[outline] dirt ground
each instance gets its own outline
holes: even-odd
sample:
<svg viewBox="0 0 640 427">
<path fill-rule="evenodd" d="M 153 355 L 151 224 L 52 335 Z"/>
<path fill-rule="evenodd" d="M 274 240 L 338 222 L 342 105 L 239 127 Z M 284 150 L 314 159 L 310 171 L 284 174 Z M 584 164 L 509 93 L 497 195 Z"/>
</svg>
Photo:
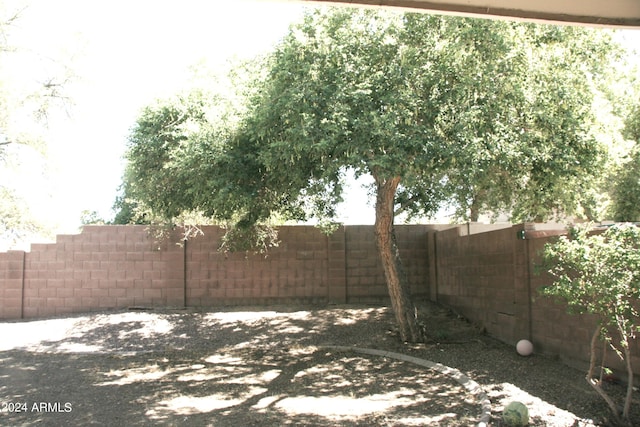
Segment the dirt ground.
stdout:
<svg viewBox="0 0 640 427">
<path fill-rule="evenodd" d="M 332 349 L 326 346 L 352 346 L 396 352 L 444 364 L 458 370 L 480 384 L 491 401 L 492 425 L 499 426 L 502 407 L 515 399 L 528 405 L 533 426 L 586 426 L 602 424 L 608 415 L 606 407 L 585 382 L 583 373 L 545 356 L 520 357 L 514 349 L 480 333 L 475 327 L 444 308 L 428 304 L 421 307 L 422 319 L 432 337 L 429 344 L 411 345 L 400 343 L 389 308 L 376 306 L 283 307 L 247 307 L 213 311 L 169 310 L 103 312 L 33 321 L 0 323 L 0 425 L 15 426 L 101 425 L 278 426 L 286 425 L 327 426 L 470 426 L 478 423 L 482 410 L 480 401 L 450 376 L 408 362 Z M 640 426 L 639 395 L 634 400 L 634 421 Z"/>
</svg>

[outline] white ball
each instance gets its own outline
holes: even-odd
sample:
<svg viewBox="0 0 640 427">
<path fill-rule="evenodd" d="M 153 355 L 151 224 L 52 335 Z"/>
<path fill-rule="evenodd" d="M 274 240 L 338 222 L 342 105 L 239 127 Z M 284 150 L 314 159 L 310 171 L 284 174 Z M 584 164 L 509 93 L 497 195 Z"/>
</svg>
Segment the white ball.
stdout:
<svg viewBox="0 0 640 427">
<path fill-rule="evenodd" d="M 524 339 L 519 341 L 518 342 L 516 346 L 517 353 L 522 356 L 528 356 L 532 354 L 533 352 L 533 344 L 528 340 Z"/>
</svg>

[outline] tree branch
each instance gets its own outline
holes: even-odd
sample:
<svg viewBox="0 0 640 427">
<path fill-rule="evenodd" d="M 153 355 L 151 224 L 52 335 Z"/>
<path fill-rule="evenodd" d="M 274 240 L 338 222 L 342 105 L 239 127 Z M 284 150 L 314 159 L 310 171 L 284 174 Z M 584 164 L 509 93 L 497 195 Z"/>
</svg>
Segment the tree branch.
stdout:
<svg viewBox="0 0 640 427">
<path fill-rule="evenodd" d="M 406 211 L 409 207 L 410 203 L 415 201 L 421 198 L 416 195 L 414 195 L 408 199 L 403 203 L 401 203 L 399 207 L 394 211 L 394 216 L 397 216 L 402 213 Z"/>
</svg>

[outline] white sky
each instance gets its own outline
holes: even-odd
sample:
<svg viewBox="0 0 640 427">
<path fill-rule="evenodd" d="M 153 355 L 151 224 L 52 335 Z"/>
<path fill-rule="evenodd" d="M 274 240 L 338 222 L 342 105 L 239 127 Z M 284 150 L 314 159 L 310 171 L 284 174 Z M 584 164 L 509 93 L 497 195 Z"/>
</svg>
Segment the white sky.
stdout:
<svg viewBox="0 0 640 427">
<path fill-rule="evenodd" d="M 59 114 L 52 118 L 46 139 L 50 158 L 47 174 L 43 175 L 37 156 L 26 154 L 24 166 L 18 172 L 19 186 L 39 217 L 46 217 L 59 233 L 77 232 L 81 211 L 94 210 L 107 219 L 112 217 L 111 209 L 123 170 L 122 158 L 128 133 L 140 110 L 157 98 L 174 95 L 187 81 L 189 67 L 205 58 L 210 63 L 222 63 L 234 56 L 249 58 L 268 50 L 286 33 L 289 24 L 301 16 L 303 6 L 294 2 L 180 0 L 113 0 L 109 2 L 78 0 L 3 0 L 4 10 L 17 10 L 27 6 L 10 32 L 13 42 L 41 55 L 57 58 L 74 58 L 68 63 L 79 78 L 68 88 L 74 104 L 67 115 Z M 374 215 L 373 208 L 367 205 L 366 194 L 356 186 L 344 197 L 351 203 L 341 210 L 346 223 L 372 224 Z M 17 71 L 20 78 L 27 79 L 46 68 L 47 61 L 42 59 L 31 63 L 24 63 Z M 640 31 L 633 31 L 633 37 L 640 42 Z M 0 171 L 0 179 L 7 179 L 5 174 Z"/>
</svg>

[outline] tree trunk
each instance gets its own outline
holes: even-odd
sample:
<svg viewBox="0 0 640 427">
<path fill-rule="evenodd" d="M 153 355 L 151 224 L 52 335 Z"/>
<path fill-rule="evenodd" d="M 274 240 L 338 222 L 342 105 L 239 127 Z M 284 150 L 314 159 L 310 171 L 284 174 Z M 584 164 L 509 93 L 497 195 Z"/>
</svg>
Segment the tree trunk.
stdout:
<svg viewBox="0 0 640 427">
<path fill-rule="evenodd" d="M 478 189 L 474 191 L 469 210 L 469 222 L 478 222 L 481 211 L 484 201 L 487 197 L 487 189 Z"/>
<path fill-rule="evenodd" d="M 620 415 L 617 406 L 610 396 L 606 392 L 602 387 L 602 385 L 599 381 L 593 380 L 596 362 L 596 346 L 601 330 L 601 326 L 598 324 L 592 336 L 590 346 L 590 360 L 588 372 L 585 378 L 588 383 L 605 401 L 609 407 L 617 423 L 620 423 Z M 605 341 L 603 345 L 608 345 Z"/>
<path fill-rule="evenodd" d="M 629 336 L 624 325 L 624 318 L 621 316 L 616 316 L 618 331 L 620 335 L 620 343 L 622 347 L 622 351 L 624 356 L 624 360 L 627 370 L 627 389 L 623 409 L 623 419 L 631 426 L 630 417 L 630 412 L 633 394 L 634 376 L 631 360 L 632 356 L 629 345 Z"/>
<path fill-rule="evenodd" d="M 469 221 L 472 222 L 478 222 L 479 217 L 480 213 L 481 202 L 480 201 L 480 194 L 476 194 L 478 195 L 475 195 L 470 206 L 469 217 Z M 483 192 L 481 191 L 481 193 L 485 193 Z"/>
<path fill-rule="evenodd" d="M 406 342 L 420 342 L 424 340 L 423 334 L 417 322 L 416 310 L 411 298 L 408 280 L 402 265 L 396 241 L 393 224 L 394 218 L 394 203 L 396 191 L 400 181 L 400 177 L 395 177 L 388 179 L 380 179 L 375 177 L 377 190 L 376 201 L 376 210 L 375 229 L 376 241 L 381 260 L 392 305 L 402 340 Z"/>
</svg>

